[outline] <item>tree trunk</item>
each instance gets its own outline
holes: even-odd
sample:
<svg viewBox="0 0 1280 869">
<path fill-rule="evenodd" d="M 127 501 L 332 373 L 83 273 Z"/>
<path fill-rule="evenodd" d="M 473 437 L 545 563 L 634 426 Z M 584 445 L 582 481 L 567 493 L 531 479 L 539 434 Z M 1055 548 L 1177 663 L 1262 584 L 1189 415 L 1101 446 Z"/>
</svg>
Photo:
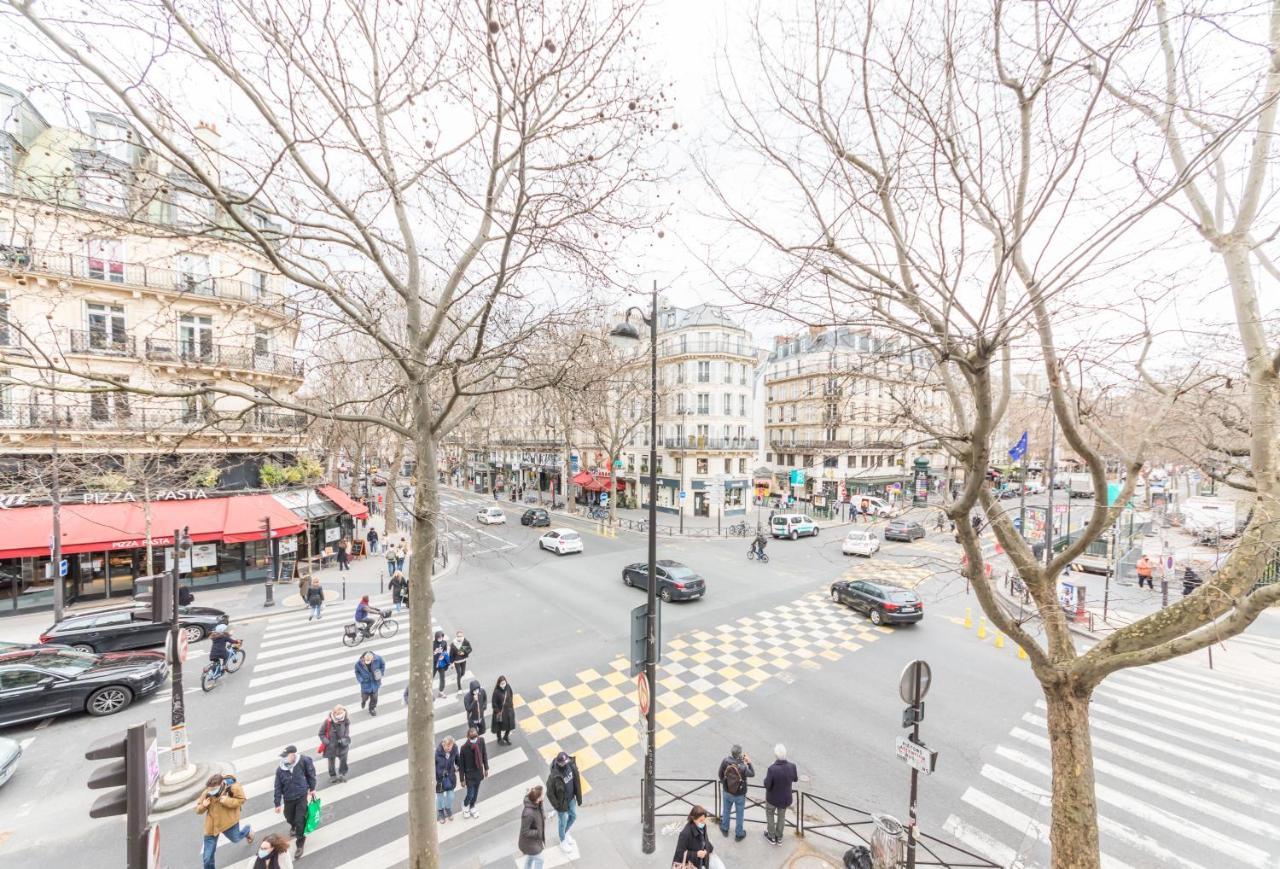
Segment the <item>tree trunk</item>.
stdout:
<svg viewBox="0 0 1280 869">
<path fill-rule="evenodd" d="M 396 513 L 396 505 L 398 498 L 396 479 L 403 464 L 405 445 L 403 441 L 399 441 L 394 457 L 392 466 L 387 473 L 388 484 L 386 488 L 387 493 L 384 516 L 384 536 L 388 537 L 398 531 L 398 523 Z"/>
<path fill-rule="evenodd" d="M 1053 869 L 1096 869 L 1099 865 L 1099 844 L 1094 770 L 1089 719 L 1089 703 L 1093 688 L 1069 682 L 1043 686 L 1047 709 L 1048 732 L 1052 758 L 1052 820 L 1050 833 Z"/>
<path fill-rule="evenodd" d="M 616 513 L 618 496 L 616 483 L 617 477 L 614 457 L 610 456 L 609 460 L 610 478 L 609 522 L 610 526 L 616 525 Z"/>
<path fill-rule="evenodd" d="M 418 470 L 415 497 L 416 513 L 420 519 L 412 525 L 412 550 L 408 565 L 410 634 L 415 640 L 410 646 L 409 701 L 407 731 L 409 750 L 409 789 L 408 794 L 409 866 L 413 869 L 436 869 L 440 866 L 435 814 L 434 731 L 431 636 L 434 595 L 432 582 L 439 510 L 439 490 L 435 470 L 437 446 L 431 432 L 431 399 L 425 386 L 417 385 L 413 395 L 413 430 L 415 434 L 414 453 Z"/>
</svg>

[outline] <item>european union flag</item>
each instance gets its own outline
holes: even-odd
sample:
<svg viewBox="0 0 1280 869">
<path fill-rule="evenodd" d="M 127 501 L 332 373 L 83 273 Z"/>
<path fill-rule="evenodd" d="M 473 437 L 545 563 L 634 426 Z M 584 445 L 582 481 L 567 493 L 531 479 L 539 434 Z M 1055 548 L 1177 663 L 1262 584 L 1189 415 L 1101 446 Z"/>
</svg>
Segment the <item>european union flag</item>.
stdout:
<svg viewBox="0 0 1280 869">
<path fill-rule="evenodd" d="M 1008 454 L 1013 461 L 1020 461 L 1027 451 L 1028 443 L 1028 433 L 1024 431 L 1015 446 L 1009 450 Z"/>
</svg>

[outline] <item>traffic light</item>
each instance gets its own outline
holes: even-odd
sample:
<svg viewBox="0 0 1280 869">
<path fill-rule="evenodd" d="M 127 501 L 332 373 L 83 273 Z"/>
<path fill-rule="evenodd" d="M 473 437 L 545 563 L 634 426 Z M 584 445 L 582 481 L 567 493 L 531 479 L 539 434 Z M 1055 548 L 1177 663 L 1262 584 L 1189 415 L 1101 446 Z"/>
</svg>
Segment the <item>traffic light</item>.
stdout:
<svg viewBox="0 0 1280 869">
<path fill-rule="evenodd" d="M 123 736 L 107 737 L 92 744 L 85 754 L 86 760 L 108 760 L 112 762 L 94 769 L 88 781 L 88 787 L 93 790 L 112 789 L 95 800 L 89 812 L 91 819 L 126 815 L 127 869 L 139 869 L 146 866 L 149 823 L 149 814 L 159 776 L 159 762 L 156 744 L 156 732 L 153 722 L 144 722 L 130 727 Z"/>
</svg>

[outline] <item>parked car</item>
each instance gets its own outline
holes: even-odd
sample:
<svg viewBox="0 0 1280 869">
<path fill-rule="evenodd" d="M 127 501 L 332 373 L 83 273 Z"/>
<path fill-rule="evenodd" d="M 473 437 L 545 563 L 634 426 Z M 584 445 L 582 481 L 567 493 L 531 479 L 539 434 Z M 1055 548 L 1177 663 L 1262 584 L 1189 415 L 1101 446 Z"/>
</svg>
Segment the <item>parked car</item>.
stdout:
<svg viewBox="0 0 1280 869">
<path fill-rule="evenodd" d="M 880 498 L 869 496 L 860 496 L 854 495 L 851 503 L 855 506 L 860 508 L 865 501 L 868 514 L 874 516 L 888 518 L 893 510 L 888 502 Z"/>
<path fill-rule="evenodd" d="M 818 536 L 819 528 L 811 518 L 803 514 L 777 514 L 770 519 L 770 532 L 772 537 L 777 538 L 785 537 L 794 540 L 801 536 Z"/>
<path fill-rule="evenodd" d="M 1016 485 L 1012 485 L 1001 489 L 996 493 L 997 499 L 1004 500 L 1018 498 L 1022 492 Z"/>
<path fill-rule="evenodd" d="M 479 509 L 476 518 L 479 523 L 488 525 L 493 524 L 506 524 L 506 514 L 501 508 L 494 506 L 490 506 Z"/>
<path fill-rule="evenodd" d="M 656 562 L 655 572 L 657 583 L 657 593 L 665 603 L 675 600 L 692 600 L 702 597 L 706 592 L 705 580 L 689 567 L 681 562 L 667 559 L 661 559 Z M 648 579 L 648 566 L 647 562 L 629 564 L 623 569 L 622 578 L 624 585 L 647 589 Z"/>
<path fill-rule="evenodd" d="M 45 645 L 64 645 L 81 652 L 97 653 L 164 645 L 171 625 L 167 622 L 152 622 L 150 606 L 130 606 L 75 613 L 47 629 L 38 639 Z M 189 644 L 203 640 L 218 624 L 229 624 L 230 618 L 224 611 L 209 607 L 190 606 L 178 608 L 180 628 L 185 631 Z"/>
<path fill-rule="evenodd" d="M 0 727 L 82 710 L 96 716 L 112 714 L 127 708 L 134 700 L 155 691 L 163 685 L 168 671 L 164 653 L 156 651 L 140 651 L 88 654 L 66 649 L 47 648 L 0 654 Z"/>
<path fill-rule="evenodd" d="M 525 511 L 521 517 L 520 521 L 522 525 L 533 527 L 550 527 L 550 519 L 548 511 L 542 508 L 532 508 Z"/>
<path fill-rule="evenodd" d="M 855 529 L 848 532 L 842 544 L 842 553 L 846 555 L 861 555 L 869 558 L 880 549 L 879 539 L 872 533 L 868 531 Z"/>
<path fill-rule="evenodd" d="M 57 645 L 51 644 L 45 644 L 37 642 L 33 643 L 25 643 L 6 641 L 0 641 L 0 654 L 13 651 L 20 651 L 33 649 L 56 648 L 71 648 L 68 646 Z"/>
<path fill-rule="evenodd" d="M 539 548 L 552 551 L 559 555 L 583 551 L 583 542 L 580 534 L 575 530 L 563 528 L 550 530 L 539 538 Z"/>
<path fill-rule="evenodd" d="M 0 786 L 4 785 L 12 776 L 16 770 L 22 753 L 21 744 L 15 740 L 0 736 Z"/>
<path fill-rule="evenodd" d="M 916 539 L 922 539 L 927 535 L 924 528 L 920 523 L 903 520 L 893 520 L 885 526 L 883 536 L 885 541 L 899 541 L 910 542 Z"/>
<path fill-rule="evenodd" d="M 830 589 L 832 600 L 866 614 L 873 624 L 908 624 L 918 622 L 923 618 L 923 603 L 915 592 L 895 586 L 861 580 L 834 582 Z"/>
</svg>

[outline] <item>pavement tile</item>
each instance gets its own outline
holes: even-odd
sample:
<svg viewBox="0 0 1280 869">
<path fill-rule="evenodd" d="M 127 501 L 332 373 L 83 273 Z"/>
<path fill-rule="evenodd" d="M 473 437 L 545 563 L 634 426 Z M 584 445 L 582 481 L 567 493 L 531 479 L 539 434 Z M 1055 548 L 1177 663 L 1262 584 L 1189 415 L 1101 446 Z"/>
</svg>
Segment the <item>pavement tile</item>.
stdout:
<svg viewBox="0 0 1280 869">
<path fill-rule="evenodd" d="M 535 715 L 541 715 L 549 711 L 554 708 L 550 700 L 545 697 L 541 697 L 527 703 L 526 706 L 529 712 Z"/>
<path fill-rule="evenodd" d="M 612 686 L 617 686 L 630 681 L 630 677 L 620 671 L 620 669 L 625 669 L 627 665 L 623 660 L 621 668 L 615 668 L 614 672 L 609 673 L 604 677 L 605 681 Z"/>
<path fill-rule="evenodd" d="M 594 669 L 588 669 L 575 674 L 575 678 L 581 682 L 589 682 L 601 678 L 601 674 Z"/>
<path fill-rule="evenodd" d="M 571 734 L 575 732 L 575 729 L 571 722 L 564 720 L 560 720 L 550 725 L 546 728 L 551 737 L 557 740 L 562 740 L 566 738 Z"/>
<path fill-rule="evenodd" d="M 586 712 L 585 708 L 582 703 L 575 699 L 569 702 L 560 704 L 557 711 L 566 718 L 571 718 Z"/>
<path fill-rule="evenodd" d="M 611 703 L 624 695 L 616 687 L 610 686 L 599 691 L 596 695 L 597 699 L 607 703 Z"/>
<path fill-rule="evenodd" d="M 570 696 L 579 701 L 593 694 L 594 692 L 591 686 L 586 684 L 573 685 L 569 690 Z"/>
<path fill-rule="evenodd" d="M 636 762 L 636 759 L 630 750 L 622 750 L 604 759 L 605 766 L 615 775 L 621 772 Z"/>
<path fill-rule="evenodd" d="M 574 755 L 578 767 L 580 772 L 584 772 L 601 763 L 603 759 L 597 751 L 592 746 L 588 745 Z"/>
<path fill-rule="evenodd" d="M 521 728 L 524 732 L 532 734 L 544 729 L 545 725 L 537 716 L 531 715 L 526 715 L 521 718 L 519 722 Z"/>
<path fill-rule="evenodd" d="M 565 691 L 565 688 L 559 680 L 554 680 L 539 686 L 539 691 L 545 695 L 550 695 Z"/>
<path fill-rule="evenodd" d="M 588 709 L 588 711 L 596 721 L 601 722 L 618 715 L 618 712 L 606 703 L 601 703 Z"/>
</svg>

